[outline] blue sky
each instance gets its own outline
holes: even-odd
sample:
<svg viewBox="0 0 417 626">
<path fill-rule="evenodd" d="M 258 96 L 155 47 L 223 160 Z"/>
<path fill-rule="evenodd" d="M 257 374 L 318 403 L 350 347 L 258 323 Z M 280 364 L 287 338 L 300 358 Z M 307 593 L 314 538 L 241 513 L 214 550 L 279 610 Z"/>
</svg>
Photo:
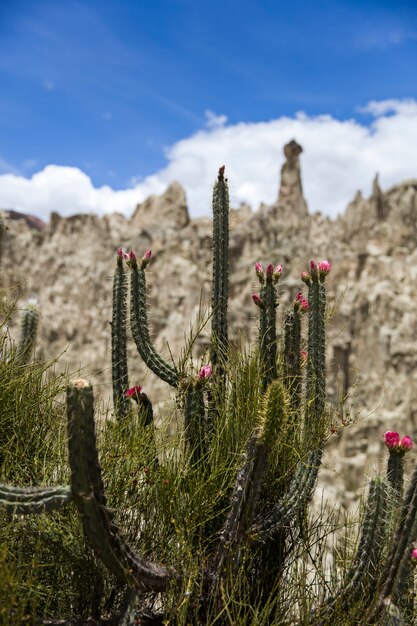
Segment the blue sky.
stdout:
<svg viewBox="0 0 417 626">
<path fill-rule="evenodd" d="M 107 184 L 112 190 L 125 190 L 158 173 L 169 163 L 169 149 L 207 129 L 207 110 L 228 119 L 213 118 L 217 126 L 236 128 L 245 123 L 248 131 L 272 120 L 293 119 L 300 110 L 312 119 L 323 114 L 341 122 L 352 119 L 365 128 L 375 123 L 375 112 L 358 112 L 370 102 L 417 100 L 417 3 L 396 1 L 346 1 L 214 0 L 100 0 L 0 0 L 0 173 L 29 178 L 50 165 L 76 168 L 90 179 L 95 189 Z M 387 110 L 384 115 L 396 115 L 399 111 Z"/>
</svg>

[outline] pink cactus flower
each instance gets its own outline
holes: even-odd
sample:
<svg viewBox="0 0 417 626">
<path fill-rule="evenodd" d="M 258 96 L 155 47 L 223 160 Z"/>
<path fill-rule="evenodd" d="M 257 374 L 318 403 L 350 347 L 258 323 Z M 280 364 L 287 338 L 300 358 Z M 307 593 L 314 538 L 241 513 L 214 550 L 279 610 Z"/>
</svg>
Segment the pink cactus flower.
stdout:
<svg viewBox="0 0 417 626">
<path fill-rule="evenodd" d="M 311 276 L 308 272 L 304 271 L 301 274 L 301 279 L 305 284 L 309 285 L 311 281 Z"/>
<path fill-rule="evenodd" d="M 261 308 L 263 308 L 263 303 L 259 295 L 255 293 L 253 294 L 252 295 L 252 299 L 255 304 Z"/>
<path fill-rule="evenodd" d="M 136 264 L 137 259 L 136 255 L 133 250 L 131 250 L 125 255 L 124 259 L 125 257 L 128 266 L 131 267 L 135 266 Z"/>
<path fill-rule="evenodd" d="M 142 386 L 135 386 L 125 391 L 124 396 L 132 399 L 138 402 L 140 398 L 140 394 L 142 390 Z"/>
<path fill-rule="evenodd" d="M 210 365 L 206 365 L 202 367 L 198 373 L 198 378 L 200 381 L 204 381 L 211 377 L 212 375 L 212 369 Z"/>
<path fill-rule="evenodd" d="M 400 436 L 398 432 L 392 431 L 387 431 L 384 435 L 384 441 L 389 450 L 390 449 L 397 448 L 400 444 Z"/>
<path fill-rule="evenodd" d="M 326 275 L 331 271 L 332 267 L 331 263 L 329 261 L 325 260 L 322 261 L 318 263 L 318 268 L 320 272 L 321 273 L 325 275 Z"/>
<path fill-rule="evenodd" d="M 413 445 L 413 442 L 410 436 L 405 436 L 401 439 L 400 443 L 400 447 L 405 451 L 407 451 L 411 449 Z"/>
<path fill-rule="evenodd" d="M 117 258 L 119 259 L 123 259 L 124 257 L 124 253 L 122 248 L 120 246 L 117 250 Z"/>
<path fill-rule="evenodd" d="M 310 307 L 309 302 L 306 298 L 302 298 L 301 302 L 300 303 L 300 312 L 303 313 L 307 312 L 308 311 Z"/>
<path fill-rule="evenodd" d="M 317 272 L 317 265 L 315 261 L 313 260 L 311 260 L 310 263 L 310 272 L 313 273 Z"/>
<path fill-rule="evenodd" d="M 128 254 L 130 260 L 132 261 L 136 260 L 137 257 L 136 256 L 135 252 L 132 250 L 130 250 Z"/>
<path fill-rule="evenodd" d="M 416 565 L 417 565 L 417 548 L 412 547 L 411 554 L 410 556 L 413 564 Z"/>
<path fill-rule="evenodd" d="M 301 302 L 303 299 L 303 295 L 301 291 L 300 291 L 296 294 L 295 298 L 295 302 Z"/>
<path fill-rule="evenodd" d="M 150 260 L 152 255 L 152 251 L 151 250 L 147 250 L 144 255 L 143 259 L 148 261 Z"/>
</svg>

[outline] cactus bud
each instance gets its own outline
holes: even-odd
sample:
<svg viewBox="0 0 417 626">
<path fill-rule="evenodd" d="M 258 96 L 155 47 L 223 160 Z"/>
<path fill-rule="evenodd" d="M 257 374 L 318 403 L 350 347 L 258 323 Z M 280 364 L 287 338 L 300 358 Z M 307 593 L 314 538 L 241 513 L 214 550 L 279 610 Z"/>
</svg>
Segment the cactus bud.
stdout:
<svg viewBox="0 0 417 626">
<path fill-rule="evenodd" d="M 301 274 L 301 279 L 306 285 L 310 285 L 311 279 L 311 277 L 309 273 L 305 271 L 304 270 Z"/>
<path fill-rule="evenodd" d="M 124 257 L 124 253 L 122 248 L 120 246 L 117 250 L 117 258 L 119 259 L 123 259 Z"/>
<path fill-rule="evenodd" d="M 264 284 L 265 280 L 265 276 L 263 266 L 258 262 L 256 262 L 255 267 L 255 271 L 260 283 L 263 284 Z"/>
<path fill-rule="evenodd" d="M 198 373 L 198 379 L 203 382 L 212 376 L 212 370 L 210 365 L 206 365 L 202 367 Z"/>
<path fill-rule="evenodd" d="M 412 440 L 410 436 L 405 436 L 401 439 L 400 444 L 400 446 L 404 452 L 410 450 L 413 445 L 413 444 Z"/>
<path fill-rule="evenodd" d="M 252 294 L 252 299 L 255 304 L 259 307 L 262 308 L 264 308 L 264 304 L 261 299 L 259 295 L 257 294 Z"/>
<path fill-rule="evenodd" d="M 142 270 L 146 268 L 149 263 L 150 260 L 152 255 L 152 251 L 151 250 L 147 250 L 141 260 L 141 264 L 140 267 Z"/>
<path fill-rule="evenodd" d="M 273 282 L 276 283 L 278 282 L 281 276 L 283 271 L 283 267 L 282 264 L 279 264 L 275 269 L 273 275 Z"/>
<path fill-rule="evenodd" d="M 265 272 L 267 281 L 271 281 L 272 278 L 274 274 L 274 267 L 272 263 L 270 263 L 266 268 Z"/>
<path fill-rule="evenodd" d="M 414 566 L 417 566 L 417 548 L 415 548 L 413 547 L 411 551 L 410 557 L 411 561 Z"/>
<path fill-rule="evenodd" d="M 133 250 L 130 250 L 128 254 L 127 252 L 127 257 L 126 261 L 128 266 L 131 267 L 137 266 L 136 265 L 137 263 L 137 259 L 136 255 Z"/>
</svg>

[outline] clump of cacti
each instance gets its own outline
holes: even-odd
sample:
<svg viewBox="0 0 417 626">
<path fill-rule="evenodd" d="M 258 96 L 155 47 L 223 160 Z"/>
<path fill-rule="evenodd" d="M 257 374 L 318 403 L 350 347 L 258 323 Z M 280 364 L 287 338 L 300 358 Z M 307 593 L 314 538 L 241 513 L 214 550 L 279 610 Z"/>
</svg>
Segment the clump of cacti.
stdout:
<svg viewBox="0 0 417 626">
<path fill-rule="evenodd" d="M 194 369 L 168 361 L 154 348 L 148 323 L 146 270 L 153 256 L 149 249 L 142 257 L 118 248 L 113 287 L 112 349 L 113 398 L 116 421 L 108 420 L 109 446 L 125 436 L 124 454 L 100 460 L 96 436 L 92 386 L 84 379 L 75 380 L 67 389 L 67 407 L 70 486 L 28 487 L 0 486 L 0 508 L 11 514 L 50 513 L 72 502 L 76 506 L 88 543 L 115 583 L 106 606 L 113 606 L 115 596 L 121 596 L 119 623 L 222 624 L 404 624 L 413 606 L 415 550 L 417 531 L 417 468 L 403 497 L 404 455 L 413 446 L 410 437 L 387 431 L 384 439 L 389 452 L 387 476 L 371 479 L 356 550 L 328 586 L 307 603 L 297 587 L 299 572 L 308 559 L 315 565 L 310 505 L 330 427 L 331 409 L 326 398 L 326 279 L 332 268 L 328 261 L 313 262 L 300 278 L 308 286 L 308 295 L 297 292 L 288 309 L 278 319 L 279 285 L 283 272 L 282 264 L 254 265 L 261 291 L 251 296 L 259 311 L 258 347 L 237 367 L 229 350 L 227 316 L 229 269 L 228 183 L 221 166 L 213 191 L 213 276 L 211 310 L 212 329 L 207 364 Z M 178 404 L 183 410 L 182 439 L 162 450 L 155 434 L 152 401 L 139 385 L 129 387 L 127 356 L 127 310 L 130 297 L 130 330 L 140 356 L 151 371 L 176 390 Z M 112 512 L 104 485 L 116 480 L 108 468 L 104 479 L 101 465 L 118 461 L 129 467 L 130 482 L 111 498 L 128 499 L 128 510 Z M 141 475 L 138 471 L 138 459 L 129 458 L 128 442 L 135 441 L 134 433 L 149 442 Z M 25 339 L 17 354 L 28 355 L 35 311 L 25 324 Z M 115 517 L 123 518 L 128 541 Z M 125 264 L 130 268 L 130 293 L 129 297 Z M 302 320 L 308 317 L 308 327 L 304 330 Z"/>
</svg>

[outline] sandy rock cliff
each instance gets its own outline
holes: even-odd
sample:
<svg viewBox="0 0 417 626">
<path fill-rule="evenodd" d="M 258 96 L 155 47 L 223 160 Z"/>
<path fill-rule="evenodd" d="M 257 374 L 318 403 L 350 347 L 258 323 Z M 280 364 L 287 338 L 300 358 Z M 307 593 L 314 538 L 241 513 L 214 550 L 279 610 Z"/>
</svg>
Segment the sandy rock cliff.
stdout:
<svg viewBox="0 0 417 626">
<path fill-rule="evenodd" d="M 366 474 L 381 466 L 382 449 L 381 434 L 389 428 L 417 438 L 417 355 L 414 339 L 417 335 L 417 180 L 407 181 L 383 193 L 375 177 L 371 196 L 365 200 L 359 192 L 342 215 L 334 221 L 318 213 L 310 216 L 303 193 L 300 170 L 301 147 L 293 140 L 284 147 L 285 158 L 277 200 L 272 206 L 263 205 L 254 213 L 246 206 L 231 211 L 230 280 L 229 333 L 236 346 L 257 336 L 257 313 L 250 296 L 258 287 L 253 267 L 256 261 L 284 264 L 280 316 L 285 310 L 286 304 L 303 285 L 299 278 L 300 271 L 307 269 L 309 258 L 327 258 L 335 265 L 328 281 L 328 303 L 332 318 L 329 328 L 329 387 L 331 399 L 336 405 L 341 396 L 348 395 L 344 418 L 355 417 L 358 422 L 334 436 L 327 446 L 326 465 L 319 480 L 331 496 L 337 493 L 340 504 L 349 506 L 363 486 Z M 110 350 L 111 291 L 116 249 L 121 246 L 141 254 L 152 248 L 153 259 L 149 269 L 152 332 L 158 349 L 169 359 L 169 349 L 177 359 L 192 325 L 198 325 L 200 307 L 205 311 L 210 298 L 211 222 L 209 218 L 189 219 L 184 189 L 173 182 L 162 196 L 152 196 L 138 206 L 130 220 L 117 213 L 105 216 L 81 215 L 65 218 L 54 212 L 48 224 L 14 212 L 3 212 L 5 228 L 1 248 L 2 286 L 21 286 L 23 297 L 36 296 L 43 311 L 38 344 L 42 356 L 49 359 L 62 353 L 58 366 L 74 371 L 83 366 L 105 399 L 111 390 Z M 168 397 L 172 391 L 143 367 L 132 341 L 129 348 L 131 384 L 142 384 L 155 403 Z M 196 344 L 197 356 L 205 351 L 208 335 L 203 334 Z"/>
</svg>

